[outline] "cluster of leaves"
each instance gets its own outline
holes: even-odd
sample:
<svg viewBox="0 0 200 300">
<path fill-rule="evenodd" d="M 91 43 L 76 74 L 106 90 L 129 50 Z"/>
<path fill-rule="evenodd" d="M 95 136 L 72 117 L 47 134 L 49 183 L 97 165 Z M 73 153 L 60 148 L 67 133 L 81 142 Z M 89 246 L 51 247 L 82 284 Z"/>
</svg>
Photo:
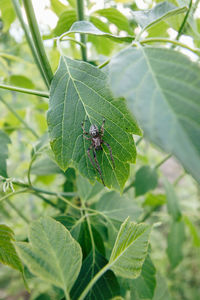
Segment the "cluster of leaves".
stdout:
<svg viewBox="0 0 200 300">
<path fill-rule="evenodd" d="M 179 182 L 179 178 L 171 185 L 158 169 L 173 154 L 189 174 L 200 183 L 200 70 L 198 62 L 200 51 L 179 42 L 182 34 L 192 36 L 195 47 L 199 46 L 199 19 L 193 17 L 199 2 L 173 0 L 169 1 L 152 1 L 147 10 L 142 10 L 130 1 L 117 0 L 115 5 L 94 10 L 94 3 L 88 4 L 88 14 L 84 20 L 83 1 L 69 0 L 67 6 L 58 0 L 50 0 L 51 12 L 58 17 L 56 27 L 43 33 L 41 38 L 31 1 L 23 1 L 29 25 L 24 24 L 19 1 L 2 1 L 0 9 L 2 21 L 1 36 L 4 43 L 1 45 L 0 60 L 1 93 L 0 98 L 0 182 L 1 186 L 0 211 L 3 222 L 15 229 L 17 242 L 11 229 L 5 224 L 0 225 L 0 262 L 20 271 L 26 288 L 31 292 L 31 299 L 119 299 L 170 299 L 167 282 L 170 282 L 172 295 L 179 297 L 174 279 L 177 268 L 191 252 L 189 240 L 187 245 L 187 232 L 192 236 L 194 248 L 200 248 L 200 238 L 196 227 L 176 194 L 175 187 Z M 106 187 L 102 185 L 101 178 L 90 162 L 87 152 L 90 142 L 83 138 L 81 124 L 85 120 L 85 130 L 89 131 L 90 125 L 95 124 L 100 127 L 105 117 L 104 139 L 111 147 L 115 164 L 113 169 L 109 151 L 105 146 L 97 155 Z M 166 158 L 152 146 L 149 154 L 146 145 L 150 142 L 169 154 Z M 136 146 L 132 135 L 143 136 L 145 141 L 137 140 L 137 165 L 132 166 L 136 161 Z M 186 49 L 194 54 L 195 62 L 180 52 Z M 170 38 L 170 29 L 177 31 L 175 39 Z M 43 45 L 50 39 L 51 45 L 46 47 L 48 58 Z M 157 250 L 160 246 L 164 258 L 160 258 Z M 198 289 L 196 284 L 192 296 L 198 295 Z M 183 250 L 186 244 L 189 254 L 185 254 Z M 196 186 L 188 175 L 187 180 Z M 194 211 L 194 223 L 198 212 Z M 30 222 L 28 233 L 25 227 Z M 30 57 L 30 49 L 35 63 Z M 25 36 L 20 32 L 22 26 Z M 18 30 L 20 38 L 15 37 Z M 76 39 L 80 33 L 80 42 Z M 23 44 L 26 36 L 27 45 Z M 150 230 L 152 234 L 150 245 Z"/>
</svg>

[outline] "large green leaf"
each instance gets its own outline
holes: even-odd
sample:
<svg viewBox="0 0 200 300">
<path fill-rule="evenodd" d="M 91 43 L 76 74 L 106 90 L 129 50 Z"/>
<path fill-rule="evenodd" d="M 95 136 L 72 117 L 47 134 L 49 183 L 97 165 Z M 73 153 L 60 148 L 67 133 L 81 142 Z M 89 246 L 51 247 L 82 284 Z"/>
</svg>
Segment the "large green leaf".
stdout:
<svg viewBox="0 0 200 300">
<path fill-rule="evenodd" d="M 22 274 L 23 272 L 23 266 L 17 254 L 13 244 L 14 238 L 14 234 L 12 230 L 7 226 L 2 224 L 0 224 L 0 262 L 4 264 L 8 265 L 13 268 L 20 271 Z"/>
<path fill-rule="evenodd" d="M 7 171 L 6 160 L 8 157 L 8 144 L 12 143 L 11 142 L 11 141 L 7 134 L 0 130 L 0 175 L 4 177 L 7 177 Z"/>
<path fill-rule="evenodd" d="M 139 277 L 132 281 L 131 282 L 133 289 L 136 289 L 137 293 L 138 294 L 140 299 L 152 299 L 154 295 L 154 291 L 156 286 L 156 270 L 154 265 L 149 255 L 147 255 L 147 256 L 142 267 L 141 275 Z"/>
<path fill-rule="evenodd" d="M 73 24 L 68 32 L 66 32 L 66 34 L 75 33 L 82 33 L 89 34 L 97 36 L 101 36 L 106 37 L 117 42 L 127 42 L 129 43 L 133 41 L 135 37 L 133 36 L 120 36 L 114 35 L 110 33 L 99 30 L 93 23 L 86 21 L 78 21 Z"/>
<path fill-rule="evenodd" d="M 113 220 L 122 221 L 122 222 L 129 216 L 131 221 L 136 221 L 137 219 L 140 215 L 142 211 L 136 204 L 133 199 L 129 199 L 128 197 L 124 196 L 120 196 L 120 194 L 116 192 L 112 191 L 104 194 L 97 203 L 96 206 L 96 210 L 100 211 L 101 212 L 107 217 L 113 219 Z"/>
<path fill-rule="evenodd" d="M 168 152 L 172 152 L 199 183 L 200 181 L 200 84 L 200 69 L 198 64 L 191 62 L 189 58 L 178 52 L 171 49 L 165 49 L 149 47 L 136 49 L 132 48 L 124 50 L 111 60 L 111 86 L 115 96 L 123 96 L 127 98 L 129 106 L 132 112 L 138 120 L 147 138 Z"/>
<path fill-rule="evenodd" d="M 119 30 L 123 30 L 128 32 L 128 33 L 132 35 L 133 33 L 129 25 L 129 22 L 126 16 L 121 13 L 120 11 L 113 7 L 108 7 L 110 8 L 106 8 L 95 11 L 94 13 L 99 15 L 107 19 L 110 23 L 115 24 L 118 28 Z"/>
<path fill-rule="evenodd" d="M 89 283 L 93 278 L 96 273 L 97 273 L 106 265 L 107 261 L 98 251 L 92 252 L 92 250 L 84 261 L 78 278 L 76 282 L 71 291 L 71 296 L 72 300 L 76 300 Z M 117 280 L 115 276 L 112 271 L 108 270 L 96 283 L 93 287 L 89 292 L 85 299 L 86 300 L 108 300 L 120 294 L 119 287 Z"/>
<path fill-rule="evenodd" d="M 136 22 L 144 29 L 146 29 L 167 18 L 186 12 L 187 8 L 186 6 L 181 7 L 177 7 L 170 3 L 166 1 L 158 4 L 152 9 L 143 11 L 136 11 L 132 12 L 133 17 Z"/>
<path fill-rule="evenodd" d="M 135 163 L 136 152 L 132 133 L 136 134 L 140 134 L 140 130 L 128 111 L 123 100 L 114 100 L 107 85 L 107 78 L 106 74 L 97 68 L 85 62 L 75 61 L 65 57 L 61 57 L 60 65 L 55 75 L 51 85 L 50 96 L 50 105 L 47 117 L 51 142 L 51 146 L 58 164 L 65 171 L 69 165 L 74 165 L 80 172 L 84 176 L 89 178 L 89 180 L 94 181 L 95 175 L 100 180 L 99 174 L 95 170 L 90 161 L 87 154 L 88 147 L 90 146 L 91 142 L 83 138 L 81 124 L 85 119 L 85 130 L 88 131 L 90 124 L 95 124 L 100 127 L 105 117 L 105 125 L 104 140 L 109 143 L 112 149 L 115 165 L 114 170 L 107 147 L 103 145 L 103 151 L 97 151 L 97 157 L 102 171 L 102 175 L 106 186 L 118 189 L 122 189 L 129 175 L 129 163 Z"/>
<path fill-rule="evenodd" d="M 82 255 L 80 246 L 72 237 L 68 230 L 63 225 L 49 217 L 45 217 L 32 223 L 30 229 L 29 239 L 30 243 L 25 243 L 19 242 L 15 243 L 17 251 L 24 262 L 28 267 L 32 273 L 38 276 L 44 280 L 64 290 L 66 296 L 68 295 L 79 273 L 81 266 Z"/>
<path fill-rule="evenodd" d="M 184 222 L 181 220 L 177 221 L 173 221 L 171 225 L 170 230 L 168 237 L 168 243 L 167 252 L 170 263 L 172 268 L 174 268 L 180 263 L 183 258 L 183 246 L 185 239 L 185 237 Z"/>
<path fill-rule="evenodd" d="M 148 246 L 148 241 L 151 227 L 143 223 L 137 224 L 132 222 L 127 218 L 121 226 L 110 257 L 109 264 L 109 268 L 113 270 L 119 276 L 132 279 L 136 278 L 140 275 L 143 263 L 145 258 L 147 254 Z"/>
</svg>

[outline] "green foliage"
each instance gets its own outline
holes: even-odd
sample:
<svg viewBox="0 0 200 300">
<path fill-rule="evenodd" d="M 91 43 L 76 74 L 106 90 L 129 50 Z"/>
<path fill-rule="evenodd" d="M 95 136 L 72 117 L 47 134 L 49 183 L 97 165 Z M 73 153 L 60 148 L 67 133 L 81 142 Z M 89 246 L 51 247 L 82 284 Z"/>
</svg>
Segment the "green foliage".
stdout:
<svg viewBox="0 0 200 300">
<path fill-rule="evenodd" d="M 107 264 L 107 260 L 97 251 L 91 251 L 87 257 L 83 262 L 81 270 L 78 278 L 76 282 L 71 291 L 71 296 L 72 300 L 78 299 L 81 294 L 87 285 L 98 272 Z M 108 300 L 120 294 L 119 285 L 115 276 L 112 271 L 108 270 L 97 282 L 90 291 L 85 299 L 103 299 Z"/>
<path fill-rule="evenodd" d="M 114 246 L 111 255 L 109 262 L 110 268 L 118 275 L 122 277 L 129 278 L 137 278 L 140 274 L 145 257 L 147 253 L 148 244 L 148 240 L 150 232 L 150 227 L 144 223 L 138 224 L 131 222 L 127 218 L 121 226 Z"/>
<path fill-rule="evenodd" d="M 152 169 L 148 166 L 144 166 L 140 168 L 136 173 L 134 187 L 135 185 L 135 192 L 136 196 L 144 195 L 146 193 L 151 190 L 155 189 L 157 185 L 158 181 L 158 177 L 157 173 L 155 169 Z"/>
<path fill-rule="evenodd" d="M 23 266 L 20 259 L 17 254 L 13 244 L 14 238 L 14 234 L 12 230 L 7 226 L 2 224 L 0 224 L 0 262 L 4 264 L 8 265 L 15 269 L 21 271 L 19 272 L 23 273 Z"/>
<path fill-rule="evenodd" d="M 199 254 L 200 241 L 199 230 L 199 187 L 195 181 L 200 182 L 200 101 L 199 60 L 200 50 L 191 48 L 200 46 L 198 1 L 180 0 L 163 1 L 159 0 L 138 1 L 124 0 L 107 1 L 59 0 L 41 1 L 40 14 L 37 5 L 32 8 L 32 1 L 1 0 L 0 11 L 0 93 L 0 221 L 0 263 L 0 295 L 6 299 L 19 299 L 27 297 L 33 300 L 81 300 L 85 299 L 140 300 L 144 299 L 167 300 L 198 299 L 200 294 L 199 281 L 200 271 Z M 103 140 L 111 146 L 115 165 L 114 168 L 109 150 L 104 143 L 96 153 L 102 174 L 94 168 L 87 153 L 92 141 L 83 137 L 82 121 L 87 133 L 92 123 L 100 128 L 105 117 L 105 128 Z M 29 297 L 24 292 L 24 285 L 28 289 L 27 280 L 31 288 Z M 37 19 L 42 13 L 43 17 L 38 24 Z M 142 130 L 145 136 L 138 138 L 133 135 L 142 135 Z M 163 150 L 169 154 L 164 157 Z M 142 2 L 146 9 L 141 9 Z"/>
<path fill-rule="evenodd" d="M 72 60 L 66 57 L 62 57 L 57 71 L 52 82 L 50 94 L 50 105 L 47 117 L 51 142 L 51 146 L 57 162 L 62 169 L 66 170 L 71 163 L 78 169 L 83 176 L 88 177 L 92 182 L 97 174 L 88 157 L 87 152 L 90 142 L 84 139 L 82 133 L 81 123 L 85 120 L 85 130 L 89 130 L 89 124 L 96 124 L 100 127 L 104 117 L 106 121 L 105 128 L 104 139 L 111 146 L 116 167 L 114 170 L 113 168 L 108 149 L 104 145 L 102 152 L 97 154 L 97 158 L 100 163 L 105 184 L 109 187 L 113 187 L 116 189 L 122 189 L 129 175 L 129 162 L 135 163 L 136 151 L 131 133 L 140 134 L 140 130 L 135 122 L 131 117 L 122 100 L 114 100 L 107 86 L 107 77 L 105 73 L 89 64 Z M 98 82 L 98 90 L 96 88 Z"/>
<path fill-rule="evenodd" d="M 19 242 L 15 243 L 17 251 L 22 259 L 29 268 L 31 272 L 46 281 L 60 288 L 62 288 L 66 295 L 68 295 L 79 273 L 81 266 L 82 255 L 80 246 L 72 237 L 67 229 L 62 225 L 49 217 L 45 217 L 37 221 L 33 222 L 30 228 L 29 243 L 25 243 Z"/>
<path fill-rule="evenodd" d="M 168 152 L 172 152 L 199 183 L 200 181 L 200 175 L 199 171 L 200 167 L 199 134 L 200 106 L 199 99 L 200 95 L 199 82 L 199 66 L 191 61 L 185 56 L 171 49 L 165 49 L 150 47 L 146 47 L 138 49 L 131 48 L 124 50 L 112 59 L 110 70 L 111 82 L 111 87 L 116 97 L 122 96 L 126 98 L 130 109 L 138 120 L 145 134 L 148 139 Z M 181 74 L 185 74 L 184 78 L 180 79 Z"/>
<path fill-rule="evenodd" d="M 8 144 L 12 143 L 11 142 L 11 141 L 7 134 L 0 130 L 0 175 L 4 177 L 7 177 L 7 171 L 6 160 L 8 157 Z"/>
<path fill-rule="evenodd" d="M 185 6 L 178 8 L 172 4 L 166 1 L 165 1 L 156 5 L 153 9 L 144 11 L 138 11 L 132 12 L 133 17 L 136 22 L 141 26 L 143 30 L 148 28 L 170 17 L 175 16 L 179 14 L 184 13 L 187 9 Z"/>
</svg>

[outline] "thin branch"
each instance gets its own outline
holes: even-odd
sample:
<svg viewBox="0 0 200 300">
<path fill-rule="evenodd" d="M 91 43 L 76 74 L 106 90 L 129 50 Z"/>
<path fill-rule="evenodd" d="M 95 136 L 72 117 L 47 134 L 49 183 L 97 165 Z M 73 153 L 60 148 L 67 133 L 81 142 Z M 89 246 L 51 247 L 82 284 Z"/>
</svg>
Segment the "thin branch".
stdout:
<svg viewBox="0 0 200 300">
<path fill-rule="evenodd" d="M 194 1 L 190 0 L 189 6 L 186 14 L 180 27 L 178 33 L 176 37 L 176 40 L 180 40 L 179 39 L 182 34 L 188 18 L 191 10 L 192 8 L 192 2 Z"/>
<path fill-rule="evenodd" d="M 170 154 L 168 155 L 162 159 L 159 163 L 155 165 L 154 169 L 157 169 L 169 159 L 172 157 L 172 154 Z"/>
<path fill-rule="evenodd" d="M 29 89 L 14 86 L 6 85 L 1 83 L 0 86 L 0 88 L 12 91 L 14 91 L 22 93 L 34 95 L 42 97 L 49 98 L 49 94 L 50 93 L 41 91 Z"/>
<path fill-rule="evenodd" d="M 22 212 L 22 211 L 17 208 L 8 198 L 6 203 L 20 216 L 28 225 L 29 223 L 29 221 L 26 217 Z"/>
<path fill-rule="evenodd" d="M 84 19 L 84 0 L 76 0 L 77 15 L 77 19 L 80 21 L 83 21 Z M 82 59 L 83 61 L 87 61 L 87 54 L 86 47 L 81 46 Z M 86 45 L 86 35 L 84 34 L 80 34 L 80 38 L 81 42 L 82 43 Z"/>
<path fill-rule="evenodd" d="M 18 191 L 9 193 L 10 194 L 7 194 L 4 196 L 0 198 L 0 202 L 1 202 L 5 200 L 18 194 L 25 193 L 29 190 L 27 188 L 23 188 L 25 189 L 22 189 Z"/>
<path fill-rule="evenodd" d="M 200 55 L 200 49 L 194 49 L 190 47 L 187 45 L 175 40 L 171 40 L 166 38 L 148 38 L 143 40 L 142 40 L 138 43 L 142 44 L 155 43 L 157 42 L 162 43 L 170 43 L 180 47 L 185 48 L 198 55 Z"/>
<path fill-rule="evenodd" d="M 23 29 L 26 37 L 26 39 L 31 51 L 35 62 L 44 81 L 46 86 L 48 87 L 49 86 L 48 81 L 40 63 L 36 50 L 28 30 L 27 26 L 24 21 L 23 18 L 21 11 L 21 8 L 18 0 L 12 0 L 12 1 L 16 14 Z"/>
<path fill-rule="evenodd" d="M 53 73 L 49 62 L 45 51 L 42 39 L 40 33 L 39 29 L 35 15 L 31 0 L 23 0 L 24 6 L 26 13 L 30 29 L 33 41 L 39 60 L 48 82 L 48 85 L 49 87 L 53 76 Z"/>
<path fill-rule="evenodd" d="M 35 131 L 35 130 L 30 127 L 21 117 L 12 107 L 12 106 L 5 101 L 4 100 L 0 95 L 0 100 L 7 108 L 20 122 L 24 125 L 26 129 L 30 131 L 36 138 L 39 138 L 38 134 Z"/>
</svg>

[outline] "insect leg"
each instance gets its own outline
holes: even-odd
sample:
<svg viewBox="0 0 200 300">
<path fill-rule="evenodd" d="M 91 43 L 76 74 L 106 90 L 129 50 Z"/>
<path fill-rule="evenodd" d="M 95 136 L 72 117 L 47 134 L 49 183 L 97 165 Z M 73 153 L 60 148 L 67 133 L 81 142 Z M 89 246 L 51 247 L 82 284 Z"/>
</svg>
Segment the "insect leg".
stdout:
<svg viewBox="0 0 200 300">
<path fill-rule="evenodd" d="M 91 154 L 90 156 L 90 151 L 93 147 L 92 144 L 91 144 L 87 151 L 87 154 L 90 161 L 93 166 L 97 171 L 98 173 L 98 170 L 93 160 L 92 159 Z"/>
<path fill-rule="evenodd" d="M 103 119 L 102 125 L 100 130 L 101 132 L 101 136 L 105 135 L 104 134 L 104 129 L 105 119 Z"/>
<path fill-rule="evenodd" d="M 113 167 L 115 170 L 115 165 L 112 153 L 112 149 L 110 145 L 104 141 L 102 141 L 104 145 L 106 145 L 109 150 L 110 156 L 112 161 Z"/>
<path fill-rule="evenodd" d="M 94 159 L 96 163 L 98 170 L 98 172 L 100 176 L 102 182 L 104 186 L 105 186 L 105 185 L 102 174 L 100 166 L 96 156 L 96 152 L 94 149 L 93 152 Z"/>
</svg>

